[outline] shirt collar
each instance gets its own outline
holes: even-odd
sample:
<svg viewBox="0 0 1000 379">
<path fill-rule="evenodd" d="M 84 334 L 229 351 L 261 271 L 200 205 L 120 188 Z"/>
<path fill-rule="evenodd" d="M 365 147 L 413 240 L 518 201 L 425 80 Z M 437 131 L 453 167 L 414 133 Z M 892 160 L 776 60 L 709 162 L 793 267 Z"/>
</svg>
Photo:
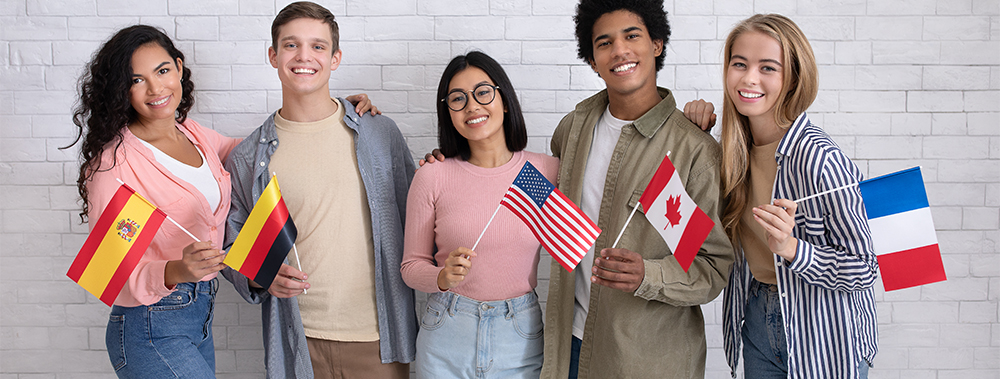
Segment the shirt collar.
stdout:
<svg viewBox="0 0 1000 379">
<path fill-rule="evenodd" d="M 804 111 L 794 120 L 789 129 L 782 138 L 776 150 L 776 156 L 778 155 L 787 156 L 793 148 L 802 137 L 805 132 L 806 126 L 810 124 L 808 117 Z"/>
<path fill-rule="evenodd" d="M 657 87 L 658 94 L 661 98 L 660 102 L 632 123 L 637 130 L 646 138 L 651 138 L 656 132 L 660 128 L 676 109 L 676 103 L 670 90 L 662 87 Z M 591 109 L 600 109 L 602 113 L 607 107 L 609 102 L 606 88 L 589 99 L 582 102 L 577 107 L 585 113 Z"/>
</svg>

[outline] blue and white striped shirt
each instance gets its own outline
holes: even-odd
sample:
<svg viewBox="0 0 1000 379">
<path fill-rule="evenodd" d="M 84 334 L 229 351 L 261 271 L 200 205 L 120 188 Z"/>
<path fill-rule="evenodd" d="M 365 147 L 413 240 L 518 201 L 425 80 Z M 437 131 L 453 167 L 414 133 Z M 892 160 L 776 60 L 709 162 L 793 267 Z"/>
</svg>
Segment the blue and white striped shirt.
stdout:
<svg viewBox="0 0 1000 379">
<path fill-rule="evenodd" d="M 856 378 L 861 360 L 871 363 L 877 350 L 876 312 L 873 286 L 877 277 L 877 263 L 860 192 L 857 186 L 808 200 L 799 204 L 795 219 L 794 235 L 799 241 L 794 262 L 788 262 L 775 254 L 774 259 L 787 345 L 789 378 Z M 809 122 L 804 112 L 795 120 L 778 145 L 775 155 L 777 171 L 772 198 L 797 199 L 862 180 L 862 173 L 823 130 Z M 741 250 L 737 247 L 737 254 L 723 298 L 723 328 L 725 353 L 734 378 L 741 348 L 741 330 L 751 273 Z"/>
</svg>

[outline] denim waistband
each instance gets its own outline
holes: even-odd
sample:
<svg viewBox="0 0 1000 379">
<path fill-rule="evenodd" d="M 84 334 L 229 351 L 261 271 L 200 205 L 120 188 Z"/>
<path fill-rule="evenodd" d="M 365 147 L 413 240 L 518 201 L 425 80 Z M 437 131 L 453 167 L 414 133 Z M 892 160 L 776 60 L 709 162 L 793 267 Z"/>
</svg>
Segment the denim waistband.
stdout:
<svg viewBox="0 0 1000 379">
<path fill-rule="evenodd" d="M 217 292 L 219 284 L 218 283 L 218 279 L 217 277 L 210 280 L 197 282 L 188 282 L 180 283 L 176 284 L 174 291 L 181 290 L 192 290 L 199 293 L 209 293 L 213 294 Z"/>
<path fill-rule="evenodd" d="M 536 292 L 532 291 L 518 297 L 502 300 L 482 302 L 450 292 L 434 293 L 429 296 L 428 302 L 436 302 L 445 306 L 450 314 L 457 312 L 479 315 L 481 317 L 486 317 L 503 316 L 508 318 L 519 312 L 529 309 L 533 306 L 537 306 L 537 297 Z"/>
<path fill-rule="evenodd" d="M 762 290 L 767 290 L 773 292 L 777 292 L 778 289 L 776 284 L 769 284 L 760 282 L 755 279 L 751 278 L 751 281 L 749 287 L 749 292 L 756 292 Z"/>
</svg>

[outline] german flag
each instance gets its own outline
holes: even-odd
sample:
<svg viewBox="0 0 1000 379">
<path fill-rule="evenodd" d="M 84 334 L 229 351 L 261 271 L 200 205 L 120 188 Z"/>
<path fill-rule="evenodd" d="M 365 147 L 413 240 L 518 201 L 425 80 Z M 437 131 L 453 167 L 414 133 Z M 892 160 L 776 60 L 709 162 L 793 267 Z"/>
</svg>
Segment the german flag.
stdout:
<svg viewBox="0 0 1000 379">
<path fill-rule="evenodd" d="M 269 288 L 286 256 L 292 247 L 297 235 L 297 231 L 284 202 L 276 179 L 273 175 L 271 180 L 257 201 L 229 251 L 223 263 L 238 271 L 264 288 Z"/>
<path fill-rule="evenodd" d="M 128 186 L 123 184 L 114 195 L 93 227 L 86 241 L 68 271 L 66 275 L 107 305 L 111 306 L 147 248 L 167 215 Z"/>
</svg>

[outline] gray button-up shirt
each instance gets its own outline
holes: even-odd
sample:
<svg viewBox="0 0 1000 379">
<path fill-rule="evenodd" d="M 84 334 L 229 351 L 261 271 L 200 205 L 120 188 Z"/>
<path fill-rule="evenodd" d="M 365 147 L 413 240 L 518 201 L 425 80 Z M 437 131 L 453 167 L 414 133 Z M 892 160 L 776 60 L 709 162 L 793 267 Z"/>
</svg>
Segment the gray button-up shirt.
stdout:
<svg viewBox="0 0 1000 379">
<path fill-rule="evenodd" d="M 375 290 L 380 341 L 381 362 L 409 363 L 414 359 L 417 328 L 413 292 L 403 281 L 400 273 L 407 192 L 415 167 L 404 138 L 393 121 L 385 116 L 358 115 L 348 110 L 343 121 L 354 131 L 357 162 L 370 207 L 375 258 Z M 267 378 L 312 378 L 313 374 L 305 336 L 296 298 L 275 298 L 264 290 L 249 287 L 247 277 L 228 267 L 222 273 L 248 302 L 262 305 L 262 321 Z M 225 165 L 232 177 L 232 204 L 227 224 L 225 248 L 230 248 L 270 178 L 269 159 L 279 146 L 273 114 L 233 150 Z M 323 170 L 323 162 L 302 162 L 315 165 L 314 170 Z M 341 104 L 350 104 L 346 100 L 340 99 Z"/>
</svg>

